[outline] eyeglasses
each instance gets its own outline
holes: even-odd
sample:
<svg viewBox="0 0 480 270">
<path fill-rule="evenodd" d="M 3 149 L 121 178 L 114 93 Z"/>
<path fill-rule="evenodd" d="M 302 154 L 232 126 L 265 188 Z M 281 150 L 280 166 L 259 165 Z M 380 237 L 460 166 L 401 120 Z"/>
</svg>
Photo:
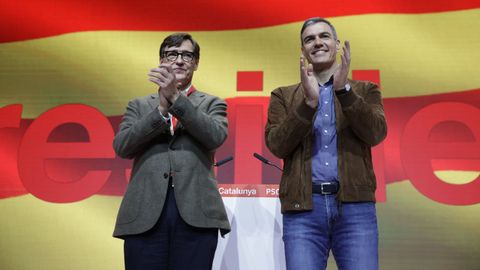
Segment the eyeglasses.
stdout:
<svg viewBox="0 0 480 270">
<path fill-rule="evenodd" d="M 168 61 L 172 62 L 176 61 L 179 55 L 180 55 L 182 60 L 185 62 L 189 63 L 189 62 L 193 61 L 194 57 L 195 57 L 194 53 L 186 51 L 185 52 L 171 51 L 166 51 L 164 52 L 164 56 Z"/>
</svg>

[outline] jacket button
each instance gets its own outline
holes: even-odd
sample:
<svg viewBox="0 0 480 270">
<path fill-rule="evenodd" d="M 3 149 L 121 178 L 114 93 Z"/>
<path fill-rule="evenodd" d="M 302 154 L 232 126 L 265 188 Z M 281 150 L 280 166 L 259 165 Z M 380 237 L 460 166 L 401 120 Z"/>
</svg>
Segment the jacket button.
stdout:
<svg viewBox="0 0 480 270">
<path fill-rule="evenodd" d="M 299 207 L 300 209 L 300 203 L 299 205 L 298 203 L 293 206 L 298 209 Z"/>
<path fill-rule="evenodd" d="M 169 175 L 168 173 L 164 173 L 164 175 L 163 175 L 165 179 L 167 179 Z"/>
</svg>

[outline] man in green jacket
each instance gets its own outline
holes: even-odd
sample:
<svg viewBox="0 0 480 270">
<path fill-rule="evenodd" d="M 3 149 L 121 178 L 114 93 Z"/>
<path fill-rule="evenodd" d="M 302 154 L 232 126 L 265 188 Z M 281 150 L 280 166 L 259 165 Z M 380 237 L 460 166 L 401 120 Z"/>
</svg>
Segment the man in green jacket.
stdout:
<svg viewBox="0 0 480 270">
<path fill-rule="evenodd" d="M 332 24 L 323 18 L 311 18 L 304 22 L 301 32 L 300 83 L 291 86 L 276 88 L 271 95 L 265 134 L 266 144 L 273 154 L 284 160 L 284 169 L 280 186 L 280 195 L 283 217 L 283 236 L 287 269 L 325 269 L 330 250 L 332 251 L 339 269 L 358 269 L 367 270 L 378 269 L 378 232 L 375 205 L 375 194 L 376 184 L 371 155 L 371 147 L 378 144 L 386 137 L 387 129 L 380 90 L 376 84 L 364 81 L 356 81 L 347 79 L 351 57 L 349 41 L 345 41 L 340 62 L 335 61 L 341 47 L 341 43 Z"/>
<path fill-rule="evenodd" d="M 149 79 L 159 88 L 156 93 L 130 101 L 117 134 L 114 139 L 113 146 L 119 157 L 134 159 L 130 181 L 119 210 L 113 236 L 124 239 L 125 269 L 130 270 L 139 270 L 162 269 L 169 270 L 211 269 L 217 244 L 219 228 L 223 235 L 231 230 L 223 202 L 218 190 L 213 170 L 214 152 L 228 138 L 227 104 L 219 98 L 195 89 L 192 84 L 193 75 L 199 64 L 200 48 L 197 42 L 187 33 L 175 33 L 165 38 L 160 47 L 160 65 L 149 72 Z"/>
</svg>

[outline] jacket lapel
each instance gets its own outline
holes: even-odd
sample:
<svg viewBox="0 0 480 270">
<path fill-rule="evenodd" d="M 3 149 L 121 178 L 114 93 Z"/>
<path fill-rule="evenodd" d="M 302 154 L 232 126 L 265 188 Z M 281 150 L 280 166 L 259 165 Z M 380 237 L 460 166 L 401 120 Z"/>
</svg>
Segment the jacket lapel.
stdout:
<svg viewBox="0 0 480 270">
<path fill-rule="evenodd" d="M 194 107 L 197 109 L 205 99 L 205 94 L 197 90 L 188 96 L 188 98 Z M 183 128 L 183 124 L 179 121 L 178 121 L 174 131 L 174 135 L 173 139 L 175 139 L 179 134 Z"/>
<path fill-rule="evenodd" d="M 197 108 L 204 100 L 205 94 L 197 90 L 196 90 L 188 97 L 189 99 L 192 103 L 195 108 Z"/>
<path fill-rule="evenodd" d="M 152 109 L 156 109 L 159 105 L 159 100 L 158 93 L 154 93 L 156 94 L 151 94 L 149 100 L 148 98 L 148 103 Z"/>
</svg>

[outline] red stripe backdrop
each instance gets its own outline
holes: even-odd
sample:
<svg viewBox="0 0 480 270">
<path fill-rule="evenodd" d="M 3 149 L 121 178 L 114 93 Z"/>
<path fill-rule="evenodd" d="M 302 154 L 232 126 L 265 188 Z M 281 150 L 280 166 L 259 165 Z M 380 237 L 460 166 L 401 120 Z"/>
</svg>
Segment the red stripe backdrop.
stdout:
<svg viewBox="0 0 480 270">
<path fill-rule="evenodd" d="M 331 0 L 317 1 L 319 0 L 289 1 L 281 4 L 273 0 L 256 1 L 252 0 L 229 1 L 219 0 L 202 1 L 198 0 L 190 1 L 156 1 L 148 0 L 144 1 L 120 2 L 112 0 L 84 1 L 12 1 L 0 0 L 0 42 L 6 42 L 45 37 L 73 32 L 97 30 L 146 30 L 179 31 L 218 30 L 241 29 L 263 27 L 301 21 L 307 18 L 321 15 L 325 17 L 331 17 L 361 14 L 384 13 L 425 13 L 469 9 L 480 7 L 480 0 L 458 1 L 447 0 L 427 1 L 350 0 L 342 1 Z"/>
</svg>

